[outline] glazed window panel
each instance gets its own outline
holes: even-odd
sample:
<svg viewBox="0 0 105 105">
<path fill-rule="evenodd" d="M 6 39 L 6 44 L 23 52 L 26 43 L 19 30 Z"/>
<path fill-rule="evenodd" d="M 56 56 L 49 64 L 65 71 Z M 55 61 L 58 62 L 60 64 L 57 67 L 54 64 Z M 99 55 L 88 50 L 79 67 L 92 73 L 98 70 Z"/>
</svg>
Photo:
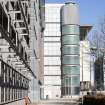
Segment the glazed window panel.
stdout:
<svg viewBox="0 0 105 105">
<path fill-rule="evenodd" d="M 64 80 L 64 86 L 66 87 L 71 85 L 71 77 L 65 77 Z"/>
<path fill-rule="evenodd" d="M 77 64 L 76 65 L 80 63 L 80 61 L 79 56 L 64 56 L 62 62 L 64 64 L 68 64 L 69 66 L 69 64 L 73 65 Z"/>
<path fill-rule="evenodd" d="M 4 87 L 0 87 L 1 91 L 1 103 L 3 103 L 5 101 L 4 96 L 5 95 L 4 92 Z"/>
<path fill-rule="evenodd" d="M 79 46 L 64 46 L 62 49 L 62 53 L 65 54 L 79 54 L 80 52 Z"/>
<path fill-rule="evenodd" d="M 78 86 L 74 86 L 76 87 L 72 87 L 71 90 L 71 94 L 74 95 L 79 95 L 80 93 L 80 87 Z"/>
<path fill-rule="evenodd" d="M 15 99 L 19 99 L 19 90 L 21 86 L 22 91 L 25 90 L 27 91 L 28 89 L 28 79 L 24 77 L 23 85 L 24 83 L 25 85 L 20 86 L 19 83 L 19 76 L 23 77 L 22 74 L 21 74 L 15 70 L 10 66 L 6 64 L 6 63 L 1 60 L 2 65 L 1 66 L 2 70 L 1 68 L 2 74 L 2 83 L 4 84 L 2 87 L 2 84 L 0 88 L 1 90 L 1 101 L 2 103 L 14 101 Z M 16 89 L 11 89 L 14 88 Z M 8 87 L 9 86 L 11 87 Z"/>
<path fill-rule="evenodd" d="M 80 74 L 80 67 L 78 66 L 63 66 L 63 73 L 66 74 Z"/>
<path fill-rule="evenodd" d="M 79 35 L 79 26 L 77 25 L 64 25 L 66 26 L 62 26 L 62 35 L 69 34 L 75 34 Z"/>
<path fill-rule="evenodd" d="M 79 45 L 79 36 L 77 35 L 69 36 L 71 35 L 64 35 L 66 36 L 62 36 L 62 44 L 74 44 Z"/>
<path fill-rule="evenodd" d="M 80 86 L 80 77 L 78 76 L 72 76 L 72 86 Z"/>
</svg>

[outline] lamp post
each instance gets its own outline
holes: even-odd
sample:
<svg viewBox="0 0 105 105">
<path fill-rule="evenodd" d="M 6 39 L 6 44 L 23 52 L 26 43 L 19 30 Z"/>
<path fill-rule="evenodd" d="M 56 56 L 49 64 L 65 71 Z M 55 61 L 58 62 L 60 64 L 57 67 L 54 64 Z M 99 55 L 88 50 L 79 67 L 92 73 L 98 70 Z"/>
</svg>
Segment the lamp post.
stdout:
<svg viewBox="0 0 105 105">
<path fill-rule="evenodd" d="M 83 82 L 83 42 L 82 44 L 82 48 L 81 46 L 82 50 L 82 66 L 81 64 L 82 68 L 82 80 L 81 84 L 82 92 L 82 105 L 83 105 L 83 87 L 84 89 Z"/>
</svg>

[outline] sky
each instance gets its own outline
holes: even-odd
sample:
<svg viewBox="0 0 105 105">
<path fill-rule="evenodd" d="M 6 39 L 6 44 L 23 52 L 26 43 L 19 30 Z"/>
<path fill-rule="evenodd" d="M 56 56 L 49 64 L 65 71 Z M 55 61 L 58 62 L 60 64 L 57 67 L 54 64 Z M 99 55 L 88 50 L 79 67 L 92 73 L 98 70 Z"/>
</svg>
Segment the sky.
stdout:
<svg viewBox="0 0 105 105">
<path fill-rule="evenodd" d="M 80 7 L 80 23 L 81 25 L 85 25 L 89 24 L 95 26 L 93 25 L 99 24 L 102 18 L 105 14 L 105 0 L 71 0 L 74 1 L 76 3 L 78 3 Z M 68 1 L 71 1 L 69 0 L 46 0 L 46 3 L 64 3 Z"/>
</svg>

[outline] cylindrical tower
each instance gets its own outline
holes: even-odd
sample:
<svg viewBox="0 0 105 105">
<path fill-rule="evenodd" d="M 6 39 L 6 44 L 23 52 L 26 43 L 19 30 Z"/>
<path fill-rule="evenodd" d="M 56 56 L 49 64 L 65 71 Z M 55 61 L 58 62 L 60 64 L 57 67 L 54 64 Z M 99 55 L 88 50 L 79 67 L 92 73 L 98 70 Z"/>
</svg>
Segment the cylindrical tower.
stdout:
<svg viewBox="0 0 105 105">
<path fill-rule="evenodd" d="M 79 95 L 80 89 L 80 47 L 79 42 L 80 44 L 79 36 L 80 32 L 79 31 L 79 8 L 77 4 L 70 2 L 68 3 L 66 3 L 61 9 L 61 35 L 62 33 L 61 38 L 61 62 L 62 66 L 61 68 L 62 88 L 62 92 L 61 92 L 63 97 L 70 96 Z"/>
</svg>

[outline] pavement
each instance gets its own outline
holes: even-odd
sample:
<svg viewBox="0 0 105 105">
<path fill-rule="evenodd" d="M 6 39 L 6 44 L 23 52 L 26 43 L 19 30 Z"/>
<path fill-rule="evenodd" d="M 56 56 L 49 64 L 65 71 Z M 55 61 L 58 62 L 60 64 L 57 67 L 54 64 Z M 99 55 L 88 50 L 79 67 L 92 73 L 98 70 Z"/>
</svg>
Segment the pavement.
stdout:
<svg viewBox="0 0 105 105">
<path fill-rule="evenodd" d="M 73 100 L 68 100 L 70 99 L 66 100 L 68 99 L 62 99 L 64 100 L 60 99 L 56 100 L 58 99 L 54 100 L 44 100 L 37 102 L 39 103 L 33 103 L 29 105 L 80 105 L 80 102 Z"/>
</svg>

